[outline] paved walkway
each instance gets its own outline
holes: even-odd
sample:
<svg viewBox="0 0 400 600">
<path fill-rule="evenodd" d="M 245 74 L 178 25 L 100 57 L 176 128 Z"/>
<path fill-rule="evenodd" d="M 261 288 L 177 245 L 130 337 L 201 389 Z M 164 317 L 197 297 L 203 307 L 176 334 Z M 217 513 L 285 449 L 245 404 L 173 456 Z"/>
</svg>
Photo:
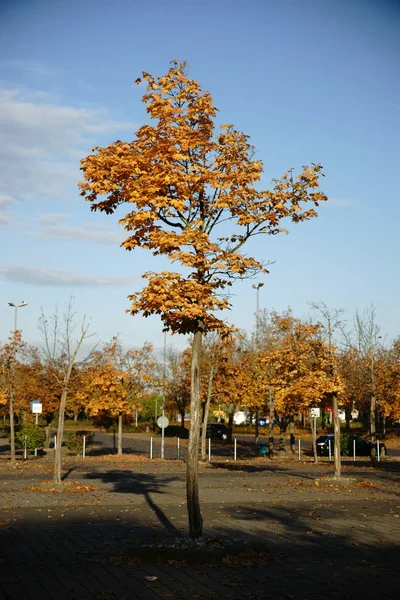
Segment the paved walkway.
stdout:
<svg viewBox="0 0 400 600">
<path fill-rule="evenodd" d="M 141 599 L 145 600 L 205 598 L 272 599 L 381 599 L 398 597 L 398 581 L 400 518 L 400 489 L 397 463 L 386 463 L 376 470 L 367 465 L 344 467 L 344 476 L 356 478 L 351 484 L 339 486 L 325 477 L 333 471 L 331 466 L 262 461 L 258 459 L 249 464 L 220 463 L 201 468 L 201 501 L 207 539 L 225 540 L 247 551 L 240 559 L 231 558 L 223 564 L 184 564 L 171 552 L 171 562 L 133 562 L 130 557 L 144 551 L 146 544 L 162 545 L 169 541 L 178 547 L 187 532 L 183 463 L 168 461 L 126 462 L 67 461 L 62 493 L 52 491 L 50 464 L 37 460 L 38 466 L 19 464 L 15 471 L 3 462 L 0 467 L 0 599 Z"/>
</svg>

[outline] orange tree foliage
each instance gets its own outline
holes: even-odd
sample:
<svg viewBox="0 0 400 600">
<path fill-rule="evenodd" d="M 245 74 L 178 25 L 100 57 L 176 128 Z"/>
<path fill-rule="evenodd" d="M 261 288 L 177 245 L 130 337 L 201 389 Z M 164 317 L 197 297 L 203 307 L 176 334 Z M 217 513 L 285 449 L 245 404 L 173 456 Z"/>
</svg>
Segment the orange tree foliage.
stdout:
<svg viewBox="0 0 400 600">
<path fill-rule="evenodd" d="M 339 375 L 330 373 L 330 358 L 327 346 L 322 338 L 320 325 L 308 323 L 290 316 L 286 316 L 277 320 L 277 326 L 282 334 L 280 347 L 276 349 L 266 361 L 272 360 L 274 370 L 274 383 L 275 409 L 278 414 L 283 415 L 291 414 L 319 404 L 325 395 L 337 393 L 343 388 Z"/>
<path fill-rule="evenodd" d="M 400 338 L 396 338 L 388 350 L 380 353 L 377 360 L 377 397 L 379 410 L 383 416 L 396 420 L 400 420 Z"/>
<path fill-rule="evenodd" d="M 184 418 L 189 406 L 190 398 L 190 349 L 188 348 L 181 352 L 173 350 L 170 350 L 167 355 L 167 366 L 165 386 L 165 396 L 166 406 L 172 413 L 179 412 L 182 427 L 184 427 Z"/>
<path fill-rule="evenodd" d="M 143 97 L 150 118 L 158 122 L 154 125 L 144 125 L 136 133 L 136 138 L 130 142 L 117 141 L 104 148 L 98 147 L 80 163 L 85 179 L 80 184 L 82 195 L 92 204 L 91 209 L 113 214 L 120 204 L 127 204 L 128 212 L 120 221 L 130 236 L 121 244 L 129 251 L 138 247 L 150 250 L 155 255 L 166 255 L 172 261 L 184 267 L 185 275 L 179 272 L 146 273 L 147 287 L 131 296 L 131 314 L 159 314 L 167 328 L 182 333 L 223 329 L 225 325 L 214 313 L 230 306 L 228 299 L 220 294 L 231 284 L 231 279 L 265 271 L 263 263 L 239 252 L 247 240 L 257 234 L 276 234 L 285 230 L 280 223 L 285 217 L 296 223 L 316 216 L 315 208 L 303 208 L 304 204 L 317 205 L 328 198 L 317 189 L 321 165 L 306 166 L 296 178 L 290 170 L 274 183 L 272 190 L 260 190 L 255 187 L 263 171 L 263 162 L 254 159 L 254 148 L 249 144 L 248 137 L 230 125 L 223 125 L 216 133 L 214 122 L 217 110 L 209 93 L 202 90 L 197 82 L 187 77 L 187 64 L 174 61 L 166 76 L 154 78 L 149 73 L 142 73 L 147 85 L 147 92 Z"/>
<path fill-rule="evenodd" d="M 156 384 L 155 371 L 156 366 L 153 354 L 153 345 L 146 341 L 141 348 L 134 348 L 124 352 L 121 346 L 118 346 L 117 365 L 122 374 L 122 383 L 127 392 L 127 400 L 130 410 L 140 410 L 150 388 Z"/>
<path fill-rule="evenodd" d="M 226 405 L 229 415 L 239 405 L 244 403 L 248 406 L 251 404 L 244 402 L 247 397 L 252 397 L 253 376 L 252 371 L 252 357 L 248 350 L 243 348 L 244 340 L 242 333 L 236 332 L 236 334 L 222 339 L 220 343 L 218 361 L 218 367 L 215 376 L 213 399 Z"/>
<path fill-rule="evenodd" d="M 42 384 L 42 366 L 37 349 L 25 343 L 22 339 L 20 331 L 17 331 L 7 344 L 0 346 L 0 405 L 7 405 L 8 401 L 9 387 L 12 382 L 13 388 L 13 405 L 15 413 L 23 413 L 30 412 L 30 402 L 35 399 L 39 399 L 43 403 L 46 396 L 46 390 Z M 13 370 L 10 369 L 12 364 Z M 11 383 L 11 376 L 13 380 Z"/>
<path fill-rule="evenodd" d="M 264 315 L 258 347 L 251 349 L 247 356 L 249 385 L 243 389 L 243 403 L 247 406 L 261 408 L 267 403 L 269 391 L 272 388 L 274 399 L 274 410 L 277 416 L 285 417 L 319 404 L 326 394 L 342 391 L 342 383 L 338 374 L 330 372 L 330 362 L 332 358 L 329 353 L 328 347 L 322 339 L 320 326 L 303 321 L 294 317 L 288 312 L 281 315 L 274 312 Z"/>
<path fill-rule="evenodd" d="M 116 363 L 116 356 L 118 347 L 117 340 L 113 339 L 110 343 L 105 344 L 104 349 L 93 352 L 90 363 L 87 364 L 82 373 L 82 386 L 80 391 L 76 395 L 77 401 L 81 403 L 85 407 L 85 411 L 90 415 L 95 416 L 102 412 L 107 412 L 114 417 L 127 411 L 129 407 L 127 400 L 127 391 L 123 384 L 123 373 L 118 367 Z"/>
<path fill-rule="evenodd" d="M 89 414 L 95 416 L 102 412 L 107 412 L 114 417 L 122 413 L 129 414 L 134 410 L 139 410 L 147 389 L 153 380 L 154 362 L 152 355 L 153 349 L 151 344 L 145 343 L 140 349 L 132 349 L 126 352 L 122 348 L 116 337 L 100 351 L 93 352 L 91 361 L 81 370 L 81 383 L 80 390 L 75 393 L 74 402 L 81 407 Z"/>
</svg>

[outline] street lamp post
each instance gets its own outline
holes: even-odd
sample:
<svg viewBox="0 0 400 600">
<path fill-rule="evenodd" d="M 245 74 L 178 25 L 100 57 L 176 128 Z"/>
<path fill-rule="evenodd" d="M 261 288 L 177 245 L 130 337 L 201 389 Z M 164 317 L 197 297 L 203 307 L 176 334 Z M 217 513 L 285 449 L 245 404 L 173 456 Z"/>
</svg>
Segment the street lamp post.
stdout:
<svg viewBox="0 0 400 600">
<path fill-rule="evenodd" d="M 16 304 L 10 301 L 7 302 L 7 303 L 10 307 L 14 308 L 14 335 L 17 330 L 17 309 L 25 306 L 28 304 L 26 301 L 22 301 L 20 304 Z"/>
<path fill-rule="evenodd" d="M 263 282 L 259 282 L 251 286 L 256 290 L 256 309 L 255 332 L 255 338 L 256 346 L 258 346 L 259 326 L 259 290 L 264 284 Z M 255 416 L 255 442 L 256 448 L 258 447 L 259 437 L 259 414 L 258 409 L 256 409 Z"/>
<path fill-rule="evenodd" d="M 12 357 L 11 366 L 11 377 L 9 393 L 9 403 L 10 425 L 10 434 L 11 456 L 11 462 L 15 464 L 15 440 L 14 417 L 13 403 L 14 401 L 14 377 L 15 373 L 14 368 L 14 361 L 16 353 L 16 349 L 15 340 L 17 328 L 17 309 L 27 305 L 27 302 L 23 301 L 19 304 L 9 301 L 7 303 L 10 307 L 14 308 L 14 320 L 13 343 L 13 352 L 14 356 Z"/>
</svg>

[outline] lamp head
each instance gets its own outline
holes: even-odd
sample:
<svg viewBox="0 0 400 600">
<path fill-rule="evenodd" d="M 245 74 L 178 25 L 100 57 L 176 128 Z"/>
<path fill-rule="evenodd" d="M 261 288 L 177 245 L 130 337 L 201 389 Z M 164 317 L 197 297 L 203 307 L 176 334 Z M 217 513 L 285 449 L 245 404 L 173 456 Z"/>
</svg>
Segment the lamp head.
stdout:
<svg viewBox="0 0 400 600">
<path fill-rule="evenodd" d="M 17 308 L 23 307 L 27 305 L 28 303 L 25 301 L 23 301 L 19 304 L 15 304 L 14 302 L 8 301 L 7 304 L 12 307 Z"/>
</svg>

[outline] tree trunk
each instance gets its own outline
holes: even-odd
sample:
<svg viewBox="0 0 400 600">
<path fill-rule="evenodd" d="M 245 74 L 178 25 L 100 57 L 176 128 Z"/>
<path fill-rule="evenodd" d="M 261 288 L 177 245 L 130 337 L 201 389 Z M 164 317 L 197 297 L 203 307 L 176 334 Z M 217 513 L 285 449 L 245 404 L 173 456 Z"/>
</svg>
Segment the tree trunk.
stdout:
<svg viewBox="0 0 400 600">
<path fill-rule="evenodd" d="M 334 479 L 341 479 L 341 433 L 339 415 L 338 407 L 337 394 L 333 394 L 332 400 L 333 406 L 334 433 L 334 456 L 335 470 Z"/>
<path fill-rule="evenodd" d="M 269 458 L 272 458 L 274 453 L 274 441 L 273 432 L 274 410 L 274 401 L 273 392 L 272 388 L 269 388 L 269 433 L 268 448 L 268 452 Z"/>
<path fill-rule="evenodd" d="M 290 438 L 290 444 L 291 452 L 294 453 L 295 453 L 296 450 L 295 445 L 295 435 L 294 430 L 295 432 L 294 421 L 294 417 L 295 416 L 291 415 L 289 424 Z"/>
<path fill-rule="evenodd" d="M 214 373 L 215 375 L 213 365 L 210 370 L 208 382 L 207 398 L 204 406 L 203 419 L 202 431 L 201 438 L 201 460 L 206 462 L 206 438 L 209 409 L 212 395 L 213 383 Z"/>
<path fill-rule="evenodd" d="M 350 429 L 351 413 L 351 409 L 348 407 L 346 407 L 345 410 L 346 429 L 346 433 L 350 434 Z"/>
<path fill-rule="evenodd" d="M 279 444 L 278 451 L 280 456 L 284 456 L 286 451 L 285 446 L 285 435 L 286 427 L 282 426 L 280 426 L 280 431 Z"/>
<path fill-rule="evenodd" d="M 15 464 L 16 460 L 15 447 L 15 437 L 14 414 L 13 404 L 14 396 L 14 385 L 13 380 L 10 385 L 9 394 L 9 404 L 10 426 L 10 434 L 11 456 L 11 464 Z"/>
<path fill-rule="evenodd" d="M 256 452 L 259 444 L 259 413 L 258 409 L 256 409 L 255 414 L 255 442 Z"/>
<path fill-rule="evenodd" d="M 230 443 L 232 442 L 233 432 L 233 420 L 235 408 L 235 404 L 229 404 L 228 413 L 228 422 L 227 426 L 228 430 L 228 435 L 227 442 Z"/>
<path fill-rule="evenodd" d="M 318 461 L 317 449 L 316 442 L 316 420 L 315 416 L 310 418 L 311 423 L 312 437 L 312 445 L 313 449 L 314 461 L 316 464 Z"/>
<path fill-rule="evenodd" d="M 78 420 L 78 413 L 76 410 L 73 414 L 73 418 L 74 422 L 77 422 Z"/>
<path fill-rule="evenodd" d="M 324 431 L 326 425 L 325 412 L 325 401 L 323 400 L 322 399 L 320 409 L 321 407 L 321 431 Z"/>
<path fill-rule="evenodd" d="M 51 435 L 50 428 L 51 426 L 49 422 L 46 427 L 44 429 L 45 433 L 45 437 L 44 448 L 49 449 L 50 445 L 50 433 Z"/>
<path fill-rule="evenodd" d="M 54 483 L 60 486 L 61 482 L 61 455 L 63 438 L 64 424 L 64 420 L 65 408 L 67 399 L 68 391 L 69 376 L 66 376 L 63 383 L 62 392 L 60 402 L 59 416 L 58 423 L 56 442 L 55 454 L 54 471 Z"/>
<path fill-rule="evenodd" d="M 372 442 L 371 451 L 371 459 L 375 459 L 376 453 L 376 397 L 374 393 L 372 393 L 370 401 L 370 419 L 369 417 L 370 426 L 371 444 Z"/>
<path fill-rule="evenodd" d="M 184 419 L 185 415 L 185 411 L 181 412 L 180 413 L 181 423 L 181 427 L 184 428 L 185 421 Z"/>
<path fill-rule="evenodd" d="M 186 481 L 187 507 L 189 523 L 189 534 L 192 539 L 196 539 L 202 537 L 203 529 L 203 521 L 201 513 L 199 498 L 198 475 L 198 462 L 200 431 L 200 412 L 201 408 L 200 385 L 200 365 L 201 353 L 202 333 L 199 331 L 194 334 L 192 346 L 191 369 L 191 391 L 190 414 L 190 428 L 187 457 Z"/>
<path fill-rule="evenodd" d="M 118 418 L 118 448 L 117 453 L 118 455 L 122 455 L 122 431 L 123 421 L 123 417 L 122 413 L 119 413 Z"/>
<path fill-rule="evenodd" d="M 372 359 L 370 366 L 371 395 L 370 404 L 370 410 L 369 421 L 370 425 L 371 445 L 371 460 L 374 461 L 376 456 L 376 406 L 375 383 L 375 378 L 374 363 Z"/>
</svg>

